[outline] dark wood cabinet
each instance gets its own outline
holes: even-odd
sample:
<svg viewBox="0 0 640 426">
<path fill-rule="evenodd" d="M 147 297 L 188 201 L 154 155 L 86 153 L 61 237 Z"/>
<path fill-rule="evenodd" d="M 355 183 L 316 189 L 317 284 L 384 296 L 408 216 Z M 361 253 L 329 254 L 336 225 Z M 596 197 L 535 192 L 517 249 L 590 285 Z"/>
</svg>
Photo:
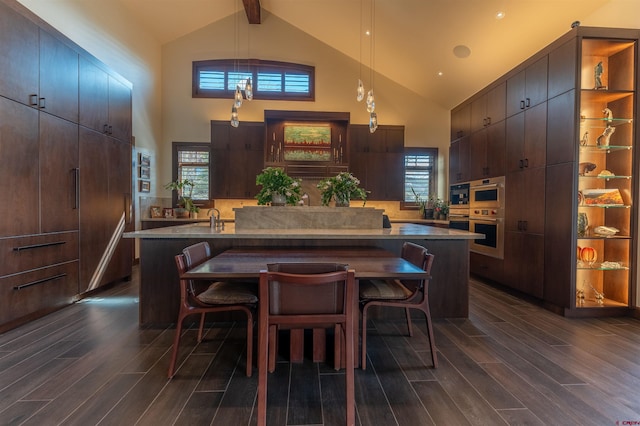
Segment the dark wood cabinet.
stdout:
<svg viewBox="0 0 640 426">
<path fill-rule="evenodd" d="M 37 110 L 6 98 L 0 97 L 0 178 L 3 183 L 3 200 L 0 204 L 0 236 L 14 236 L 39 233 L 39 193 L 40 185 L 38 164 L 39 148 L 38 120 L 39 114 Z"/>
<path fill-rule="evenodd" d="M 39 148 L 40 178 L 43 183 L 40 195 L 40 213 L 41 227 L 40 231 L 44 233 L 77 230 L 79 226 L 79 196 L 78 125 L 48 114 L 40 114 L 40 143 Z"/>
<path fill-rule="evenodd" d="M 253 198 L 260 190 L 256 184 L 256 177 L 263 170 L 265 161 L 264 143 L 265 135 L 264 122 L 242 122 L 238 128 L 233 128 L 228 121 L 212 121 L 211 143 L 212 147 L 211 159 L 212 165 L 212 179 L 211 198 Z"/>
<path fill-rule="evenodd" d="M 471 132 L 471 105 L 467 103 L 456 108 L 451 111 L 451 141 L 464 137 L 468 137 Z"/>
<path fill-rule="evenodd" d="M 79 121 L 81 125 L 127 142 L 131 136 L 132 127 L 131 122 L 131 91 L 128 87 L 95 64 L 90 59 L 80 58 L 79 73 L 79 102 L 80 106 Z"/>
<path fill-rule="evenodd" d="M 14 2 L 9 5 L 0 0 L 0 153 L 0 178 L 6 183 L 0 213 L 6 220 L 0 221 L 0 250 L 13 269 L 0 268 L 0 312 L 0 331 L 73 302 L 79 293 L 96 288 L 101 284 L 130 276 L 133 258 L 132 240 L 120 241 L 123 230 L 132 230 L 131 133 L 131 89 L 126 82 L 57 31 Z M 115 125 L 103 134 L 105 115 Z M 94 126 L 88 116 L 100 116 L 100 124 Z"/>
<path fill-rule="evenodd" d="M 576 90 L 570 90 L 548 100 L 547 105 L 547 126 L 546 165 L 559 164 L 576 161 L 575 141 L 579 139 L 574 126 L 568 126 L 567 123 L 572 121 L 576 114 Z"/>
<path fill-rule="evenodd" d="M 484 179 L 490 177 L 496 177 L 505 175 L 506 140 L 505 127 L 505 122 L 504 120 L 473 133 L 470 139 L 470 152 L 469 156 L 470 180 Z"/>
<path fill-rule="evenodd" d="M 26 105 L 36 106 L 39 89 L 39 28 L 31 21 L 25 17 L 15 12 L 4 3 L 0 3 L 0 95 L 9 98 Z"/>
<path fill-rule="evenodd" d="M 543 298 L 544 278 L 544 236 L 540 235 L 507 231 L 505 234 L 505 248 L 504 271 L 505 282 L 511 287 L 526 294 L 539 298 Z"/>
<path fill-rule="evenodd" d="M 470 137 L 464 137 L 452 142 L 449 149 L 449 180 L 450 184 L 465 182 L 470 180 Z"/>
<path fill-rule="evenodd" d="M 44 31 L 40 29 L 40 87 L 38 101 L 38 109 L 77 123 L 78 119 L 78 65 L 79 57 L 77 53 L 61 41 Z"/>
<path fill-rule="evenodd" d="M 350 125 L 349 130 L 349 171 L 361 181 L 361 186 L 369 192 L 367 198 L 371 200 L 383 200 L 396 201 L 403 200 L 404 184 L 404 126 L 379 126 L 375 133 L 370 133 L 368 125 Z"/>
<path fill-rule="evenodd" d="M 506 110 L 507 116 L 511 116 L 527 109 L 535 106 L 542 102 L 546 101 L 547 97 L 548 56 L 544 56 L 530 65 L 507 80 L 506 85 Z"/>
<path fill-rule="evenodd" d="M 545 167 L 524 170 L 507 174 L 505 186 L 505 229 L 508 231 L 538 234 L 544 234 L 545 212 Z"/>
<path fill-rule="evenodd" d="M 471 131 L 472 133 L 497 123 L 505 119 L 506 111 L 506 83 L 502 83 L 490 90 L 471 102 Z"/>
<path fill-rule="evenodd" d="M 546 103 L 541 103 L 523 112 L 507 118 L 506 123 L 506 141 L 507 171 L 510 172 L 540 167 L 544 167 L 546 163 L 546 149 L 547 107 Z"/>
</svg>

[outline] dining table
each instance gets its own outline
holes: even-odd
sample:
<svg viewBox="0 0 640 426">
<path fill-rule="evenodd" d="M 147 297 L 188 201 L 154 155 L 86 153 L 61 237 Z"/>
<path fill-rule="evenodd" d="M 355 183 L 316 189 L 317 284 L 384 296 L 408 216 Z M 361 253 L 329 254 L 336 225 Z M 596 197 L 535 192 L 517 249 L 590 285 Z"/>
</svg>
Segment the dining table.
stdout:
<svg viewBox="0 0 640 426">
<path fill-rule="evenodd" d="M 247 248 L 235 248 L 227 250 L 194 267 L 181 275 L 181 279 L 202 280 L 228 280 L 253 279 L 258 280 L 262 270 L 267 270 L 267 265 L 275 263 L 338 263 L 345 264 L 355 271 L 356 283 L 353 316 L 355 335 L 359 334 L 358 280 L 365 279 L 426 279 L 430 276 L 419 267 L 391 252 L 381 248 L 371 247 L 348 247 L 328 248 L 306 247 L 297 248 L 249 247 Z M 304 330 L 291 330 L 290 345 L 290 362 L 302 362 L 304 354 Z M 324 346 L 324 330 L 313 330 L 313 361 L 323 361 L 326 354 Z M 359 360 L 357 353 L 359 349 L 358 341 L 354 341 L 355 354 L 354 359 Z"/>
</svg>

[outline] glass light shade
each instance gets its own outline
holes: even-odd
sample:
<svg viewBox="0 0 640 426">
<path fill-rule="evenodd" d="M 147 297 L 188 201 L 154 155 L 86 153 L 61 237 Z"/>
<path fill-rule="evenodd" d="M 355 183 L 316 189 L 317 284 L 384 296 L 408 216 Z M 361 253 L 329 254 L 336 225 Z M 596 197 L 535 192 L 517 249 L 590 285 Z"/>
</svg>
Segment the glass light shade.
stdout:
<svg viewBox="0 0 640 426">
<path fill-rule="evenodd" d="M 365 91 L 362 80 L 360 78 L 358 81 L 357 93 L 357 97 L 356 98 L 358 102 L 361 102 L 364 98 Z"/>
<path fill-rule="evenodd" d="M 372 112 L 375 110 L 375 99 L 373 93 L 373 89 L 369 91 L 366 99 L 367 111 L 371 113 Z"/>
<path fill-rule="evenodd" d="M 374 133 L 377 130 L 378 124 L 377 114 L 375 112 L 371 112 L 370 117 L 369 127 L 370 133 Z"/>
<path fill-rule="evenodd" d="M 231 114 L 231 118 L 230 122 L 232 127 L 236 127 L 236 129 L 239 125 L 238 113 L 237 108 L 234 104 L 232 107 Z"/>
<path fill-rule="evenodd" d="M 235 100 L 234 105 L 236 108 L 240 108 L 242 104 L 243 98 L 241 90 L 240 85 L 237 85 L 234 98 Z"/>
<path fill-rule="evenodd" d="M 247 78 L 245 86 L 245 93 L 246 99 L 250 101 L 251 100 L 253 99 L 253 94 L 251 78 Z"/>
</svg>

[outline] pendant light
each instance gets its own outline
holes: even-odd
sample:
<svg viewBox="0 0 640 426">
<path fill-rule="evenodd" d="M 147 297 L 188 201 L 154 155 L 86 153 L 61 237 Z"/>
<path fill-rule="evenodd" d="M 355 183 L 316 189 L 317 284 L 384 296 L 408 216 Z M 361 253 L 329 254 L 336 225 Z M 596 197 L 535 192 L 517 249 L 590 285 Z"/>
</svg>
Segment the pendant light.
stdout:
<svg viewBox="0 0 640 426">
<path fill-rule="evenodd" d="M 232 127 L 237 128 L 239 125 L 238 112 L 237 108 L 234 103 L 233 107 L 232 105 L 231 114 L 231 118 L 230 123 Z"/>
<path fill-rule="evenodd" d="M 242 105 L 243 99 L 242 91 L 240 85 L 241 84 L 237 84 L 235 93 L 234 98 L 234 106 L 239 109 Z"/>
<path fill-rule="evenodd" d="M 251 101 L 253 98 L 253 91 L 252 86 L 251 77 L 248 77 L 246 81 L 245 88 L 245 95 L 247 100 Z"/>
<path fill-rule="evenodd" d="M 359 34 L 359 75 L 356 100 L 360 102 L 364 99 L 365 89 L 362 80 L 362 25 L 363 13 L 362 0 L 360 0 L 360 22 L 358 36 Z"/>
<path fill-rule="evenodd" d="M 370 42 L 370 71 L 371 89 L 367 92 L 366 105 L 367 110 L 370 114 L 369 127 L 370 133 L 374 133 L 377 129 L 378 125 L 378 119 L 377 114 L 375 111 L 374 82 L 375 54 L 375 39 L 376 35 L 375 28 L 375 0 L 371 0 L 371 8 L 370 15 L 371 19 Z"/>
</svg>

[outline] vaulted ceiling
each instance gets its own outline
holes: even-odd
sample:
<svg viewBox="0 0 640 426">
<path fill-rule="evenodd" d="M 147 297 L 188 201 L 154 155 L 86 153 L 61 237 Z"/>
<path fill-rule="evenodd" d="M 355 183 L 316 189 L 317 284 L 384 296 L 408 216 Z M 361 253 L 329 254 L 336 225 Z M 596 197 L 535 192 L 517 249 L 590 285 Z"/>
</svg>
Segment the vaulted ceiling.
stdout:
<svg viewBox="0 0 640 426">
<path fill-rule="evenodd" d="M 242 13 L 255 23 L 274 15 L 367 66 L 371 63 L 368 54 L 369 38 L 360 35 L 372 27 L 375 31 L 374 67 L 376 71 L 430 100 L 448 108 L 455 106 L 569 30 L 572 22 L 586 19 L 602 7 L 610 4 L 612 0 L 137 0 L 119 0 L 146 29 L 163 44 L 217 21 L 246 8 Z M 455 46 L 466 46 L 471 53 L 466 57 L 460 57 L 461 47 L 454 53 Z M 505 14 L 501 20 L 496 17 L 499 10 Z M 372 26 L 371 10 L 375 18 Z"/>
</svg>

